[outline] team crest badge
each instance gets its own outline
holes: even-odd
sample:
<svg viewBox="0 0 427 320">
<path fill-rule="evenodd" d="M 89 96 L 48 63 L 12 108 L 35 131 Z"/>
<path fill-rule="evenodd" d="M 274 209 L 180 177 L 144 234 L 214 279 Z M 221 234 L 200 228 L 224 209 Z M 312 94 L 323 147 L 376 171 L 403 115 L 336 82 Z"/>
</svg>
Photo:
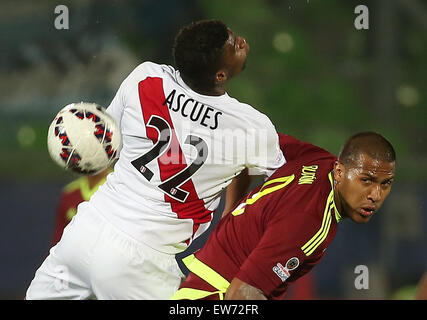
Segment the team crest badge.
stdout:
<svg viewBox="0 0 427 320">
<path fill-rule="evenodd" d="M 299 265 L 299 259 L 297 257 L 293 257 L 289 259 L 286 264 L 286 268 L 290 271 L 296 269 Z"/>
</svg>

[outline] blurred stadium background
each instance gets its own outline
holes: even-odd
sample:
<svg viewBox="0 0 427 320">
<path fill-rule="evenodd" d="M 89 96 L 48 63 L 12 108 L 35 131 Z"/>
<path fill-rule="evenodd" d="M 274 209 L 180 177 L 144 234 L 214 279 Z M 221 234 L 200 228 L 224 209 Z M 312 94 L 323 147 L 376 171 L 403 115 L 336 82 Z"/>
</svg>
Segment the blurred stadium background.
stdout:
<svg viewBox="0 0 427 320">
<path fill-rule="evenodd" d="M 46 147 L 47 128 L 58 110 L 69 102 L 89 101 L 108 106 L 120 83 L 135 66 L 147 59 L 172 65 L 171 48 L 174 35 L 183 24 L 203 18 L 218 18 L 227 23 L 232 30 L 245 37 L 251 46 L 246 70 L 230 83 L 228 90 L 231 95 L 251 104 L 270 116 L 278 130 L 319 145 L 335 153 L 350 134 L 363 130 L 379 131 L 393 142 L 398 156 L 396 181 L 391 194 L 380 212 L 368 225 L 359 226 L 347 221 L 341 224 L 336 238 L 323 260 L 314 271 L 316 296 L 321 299 L 410 299 L 414 288 L 427 266 L 426 234 L 427 164 L 427 89 L 427 2 L 419 0 L 326 1 L 314 0 L 232 0 L 182 0 L 127 0 L 21 1 L 1 0 L 0 7 L 0 185 L 1 220 L 0 225 L 0 299 L 22 299 L 29 283 L 48 251 L 52 235 L 56 207 L 62 187 L 76 177 L 59 169 L 49 157 Z M 69 8 L 69 30 L 58 30 L 54 28 L 55 7 L 61 4 Z M 354 7 L 364 3 L 369 9 L 369 30 L 356 30 Z M 357 290 L 354 285 L 356 265 L 366 265 L 369 269 L 369 290 Z"/>
</svg>

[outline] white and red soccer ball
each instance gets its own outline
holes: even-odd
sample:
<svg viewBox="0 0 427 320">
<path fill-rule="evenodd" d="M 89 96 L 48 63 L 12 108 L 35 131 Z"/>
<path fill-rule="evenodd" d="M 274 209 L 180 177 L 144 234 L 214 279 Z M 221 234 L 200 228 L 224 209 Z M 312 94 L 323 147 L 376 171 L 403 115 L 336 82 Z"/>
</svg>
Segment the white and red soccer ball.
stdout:
<svg viewBox="0 0 427 320">
<path fill-rule="evenodd" d="M 78 173 L 83 174 L 92 175 L 104 170 L 116 159 L 121 141 L 121 137 L 120 130 L 112 117 L 106 112 L 104 108 L 96 104 L 92 103 L 81 102 L 69 104 L 60 110 L 50 125 L 48 132 L 47 144 L 49 153 L 52 159 L 61 167 L 65 169 L 70 169 Z"/>
</svg>

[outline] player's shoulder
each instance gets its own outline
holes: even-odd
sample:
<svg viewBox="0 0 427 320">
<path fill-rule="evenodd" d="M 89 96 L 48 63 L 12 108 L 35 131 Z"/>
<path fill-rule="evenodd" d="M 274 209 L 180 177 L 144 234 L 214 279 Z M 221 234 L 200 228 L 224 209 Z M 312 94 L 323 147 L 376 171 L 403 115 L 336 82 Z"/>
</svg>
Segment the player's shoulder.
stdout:
<svg viewBox="0 0 427 320">
<path fill-rule="evenodd" d="M 268 187 L 263 188 L 275 188 L 269 190 L 275 190 L 264 204 L 263 218 L 266 224 L 271 226 L 281 224 L 285 227 L 290 225 L 294 226 L 293 230 L 296 232 L 294 236 L 298 241 L 298 246 L 302 246 L 318 232 L 322 225 L 325 218 L 325 207 L 331 191 L 331 184 L 328 177 L 331 167 L 331 162 L 327 167 L 327 163 L 323 161 L 316 163 L 304 163 L 297 161 L 287 163 L 277 170 L 267 181 Z M 330 221 L 327 219 L 328 227 Z"/>
<path fill-rule="evenodd" d="M 261 128 L 267 129 L 275 128 L 269 116 L 251 105 L 245 102 L 241 102 L 235 98 L 230 97 L 230 101 L 233 106 L 232 112 L 233 111 L 239 114 L 240 121 L 243 121 L 249 123 L 256 128 Z"/>
<path fill-rule="evenodd" d="M 280 147 L 287 161 L 305 161 L 303 162 L 312 161 L 320 161 L 324 160 L 327 162 L 332 159 L 334 161 L 336 157 L 328 151 L 319 146 L 306 142 L 300 140 L 290 135 L 279 132 L 278 134 Z"/>
<path fill-rule="evenodd" d="M 334 162 L 334 158 L 323 158 L 319 157 L 318 159 L 311 159 L 308 161 L 297 161 L 297 165 L 295 168 L 295 186 L 293 195 L 298 203 L 298 210 L 305 219 L 309 220 L 316 230 L 318 222 L 321 224 L 324 218 L 325 208 L 330 200 L 332 188 L 332 182 L 331 178 Z"/>
<path fill-rule="evenodd" d="M 324 153 L 320 151 L 314 155 L 310 157 L 303 157 L 292 160 L 287 162 L 275 171 L 275 173 L 269 179 L 274 179 L 283 176 L 294 176 L 294 179 L 298 180 L 300 185 L 317 185 L 313 182 L 322 181 L 327 181 L 329 172 L 333 169 L 333 165 L 336 157 L 328 153 Z"/>
<path fill-rule="evenodd" d="M 243 109 L 247 112 L 243 115 L 251 118 L 255 121 L 259 121 L 262 122 L 266 121 L 270 121 L 270 118 L 264 113 L 248 103 L 240 101 L 235 98 L 230 98 Z"/>
<path fill-rule="evenodd" d="M 312 211 L 316 211 L 321 208 L 317 205 L 324 204 L 331 189 L 331 185 L 328 174 L 332 171 L 335 157 L 327 153 L 316 157 L 305 157 L 297 158 L 286 163 L 276 170 L 269 180 L 279 180 L 285 177 L 292 179 L 289 190 L 286 196 L 281 200 L 294 207 L 295 212 Z"/>
<path fill-rule="evenodd" d="M 135 67 L 123 81 L 121 85 L 121 89 L 127 92 L 135 87 L 135 84 L 150 77 L 155 78 L 160 78 L 164 79 L 167 77 L 169 78 L 174 76 L 175 72 L 174 68 L 170 66 L 160 64 L 149 61 L 144 61 Z"/>
<path fill-rule="evenodd" d="M 161 77 L 167 74 L 172 75 L 176 72 L 174 68 L 171 66 L 164 64 L 160 64 L 150 61 L 144 61 L 134 68 L 135 69 L 131 72 L 130 76 L 139 76 L 137 77 L 146 76 L 156 76 Z"/>
</svg>

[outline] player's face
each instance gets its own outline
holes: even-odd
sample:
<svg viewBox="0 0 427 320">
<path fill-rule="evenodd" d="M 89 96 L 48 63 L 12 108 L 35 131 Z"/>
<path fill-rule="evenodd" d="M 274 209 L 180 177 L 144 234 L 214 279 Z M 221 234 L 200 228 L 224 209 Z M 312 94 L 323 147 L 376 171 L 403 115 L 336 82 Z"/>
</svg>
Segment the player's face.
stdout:
<svg viewBox="0 0 427 320">
<path fill-rule="evenodd" d="M 249 51 L 249 46 L 244 37 L 235 35 L 230 29 L 228 29 L 229 37 L 224 46 L 224 67 L 228 70 L 227 78 L 229 79 L 240 73 L 244 69 L 246 65 L 246 61 L 247 55 Z"/>
<path fill-rule="evenodd" d="M 365 154 L 360 154 L 359 158 L 354 166 L 346 168 L 340 163 L 336 164 L 334 170 L 334 177 L 337 182 L 335 189 L 338 194 L 338 208 L 342 217 L 348 217 L 352 220 L 358 223 L 365 223 L 369 221 L 374 212 L 378 210 L 390 192 L 392 183 L 394 178 L 395 162 L 385 162 L 376 160 Z"/>
</svg>

